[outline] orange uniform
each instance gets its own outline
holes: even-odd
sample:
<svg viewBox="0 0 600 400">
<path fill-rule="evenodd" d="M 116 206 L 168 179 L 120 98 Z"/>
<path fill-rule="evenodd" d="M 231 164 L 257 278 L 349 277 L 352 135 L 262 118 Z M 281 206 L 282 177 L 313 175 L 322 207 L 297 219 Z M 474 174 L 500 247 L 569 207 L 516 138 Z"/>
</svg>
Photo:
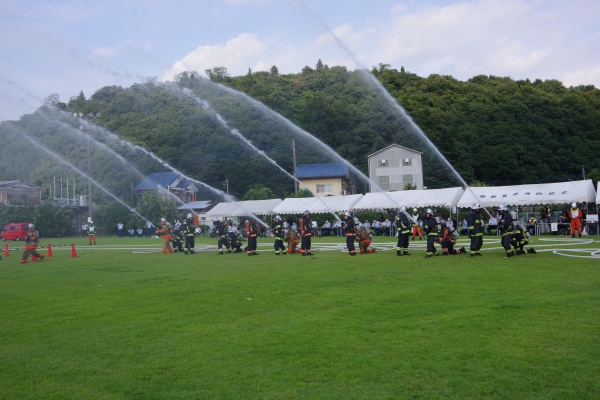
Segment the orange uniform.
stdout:
<svg viewBox="0 0 600 400">
<path fill-rule="evenodd" d="M 575 231 L 577 230 L 579 234 L 579 237 L 581 237 L 581 223 L 582 213 L 580 209 L 576 207 L 573 207 L 569 212 L 569 216 L 571 219 L 571 229 L 572 237 L 575 237 Z"/>
</svg>

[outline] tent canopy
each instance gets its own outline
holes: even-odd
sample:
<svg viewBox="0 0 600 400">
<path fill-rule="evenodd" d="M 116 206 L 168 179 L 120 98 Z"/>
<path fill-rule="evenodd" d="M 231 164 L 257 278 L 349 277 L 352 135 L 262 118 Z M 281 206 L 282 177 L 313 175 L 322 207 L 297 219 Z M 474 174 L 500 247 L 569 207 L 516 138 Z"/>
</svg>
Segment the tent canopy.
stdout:
<svg viewBox="0 0 600 400">
<path fill-rule="evenodd" d="M 361 193 L 356 195 L 338 196 L 331 196 L 303 198 L 290 198 L 286 199 L 273 209 L 273 213 L 280 214 L 300 214 L 307 210 L 313 214 L 350 211 L 357 202 L 363 197 Z"/>
<path fill-rule="evenodd" d="M 598 183 L 598 187 L 596 197 L 596 204 L 599 205 L 600 205 L 600 180 Z"/>
<path fill-rule="evenodd" d="M 259 215 L 264 215 L 271 214 L 273 208 L 283 201 L 279 199 L 269 199 L 267 200 L 258 200 L 234 202 L 226 202 L 217 204 L 215 207 L 206 213 L 206 218 L 225 217 L 246 216 L 250 214 Z"/>
<path fill-rule="evenodd" d="M 461 187 L 453 187 L 455 188 L 418 190 L 412 190 L 392 192 L 384 192 L 367 193 L 354 207 L 355 210 L 364 209 L 394 209 L 400 206 L 413 207 L 450 207 L 455 206 L 462 195 L 464 191 Z"/>
<path fill-rule="evenodd" d="M 500 205 L 528 205 L 563 204 L 575 202 L 592 202 L 596 200 L 596 191 L 591 180 L 583 180 L 579 181 L 574 181 L 544 184 L 536 184 L 509 186 L 485 187 L 472 187 L 466 190 L 458 203 L 458 207 L 469 207 L 475 203 L 479 203 L 483 206 L 488 207 L 492 207 Z"/>
</svg>

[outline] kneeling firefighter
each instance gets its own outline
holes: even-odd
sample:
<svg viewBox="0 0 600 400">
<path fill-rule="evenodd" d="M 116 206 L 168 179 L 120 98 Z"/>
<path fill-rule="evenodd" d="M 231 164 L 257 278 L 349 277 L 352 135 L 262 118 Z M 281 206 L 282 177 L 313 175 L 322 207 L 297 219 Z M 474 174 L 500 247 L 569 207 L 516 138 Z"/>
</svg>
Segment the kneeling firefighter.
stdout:
<svg viewBox="0 0 600 400">
<path fill-rule="evenodd" d="M 226 249 L 228 253 L 232 252 L 231 246 L 229 242 L 227 233 L 225 227 L 222 222 L 217 218 L 213 218 L 213 225 L 215 228 L 215 233 L 218 240 L 218 255 L 224 255 L 224 249 Z"/>
</svg>

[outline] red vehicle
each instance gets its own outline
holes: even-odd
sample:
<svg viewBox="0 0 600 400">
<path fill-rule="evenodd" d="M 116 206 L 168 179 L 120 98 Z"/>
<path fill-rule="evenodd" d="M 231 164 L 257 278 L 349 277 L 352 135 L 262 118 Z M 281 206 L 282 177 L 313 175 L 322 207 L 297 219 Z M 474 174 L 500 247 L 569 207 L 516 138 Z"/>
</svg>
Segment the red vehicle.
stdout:
<svg viewBox="0 0 600 400">
<path fill-rule="evenodd" d="M 29 223 L 8 223 L 0 233 L 0 241 L 11 240 L 16 241 L 25 240 L 28 230 Z"/>
</svg>

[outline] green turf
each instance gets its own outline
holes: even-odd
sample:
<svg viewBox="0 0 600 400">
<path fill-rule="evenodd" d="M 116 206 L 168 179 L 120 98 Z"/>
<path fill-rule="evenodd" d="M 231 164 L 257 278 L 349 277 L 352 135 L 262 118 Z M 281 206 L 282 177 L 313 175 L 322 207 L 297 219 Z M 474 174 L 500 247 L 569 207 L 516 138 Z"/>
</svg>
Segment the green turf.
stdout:
<svg viewBox="0 0 600 400">
<path fill-rule="evenodd" d="M 452 256 L 424 259 L 424 242 L 411 242 L 412 256 L 398 258 L 393 250 L 351 258 L 339 251 L 320 251 L 314 257 L 272 256 L 272 247 L 260 247 L 262 255 L 228 254 L 219 257 L 214 250 L 193 255 L 148 253 L 135 255 L 131 249 L 112 250 L 116 245 L 160 249 L 159 239 L 98 238 L 97 246 L 87 246 L 83 239 L 57 239 L 53 257 L 37 263 L 19 264 L 21 252 L 16 250 L 0 262 L 0 399 L 57 398 L 80 399 L 178 399 L 185 398 L 232 399 L 412 399 L 447 398 L 592 399 L 600 397 L 600 289 L 600 260 L 562 257 L 549 252 L 504 259 L 501 250 L 484 251 L 484 257 Z M 71 258 L 71 241 L 77 246 L 78 258 Z M 343 240 L 320 238 L 313 242 L 339 242 Z M 499 247 L 495 238 L 483 248 Z M 599 242 L 578 247 L 600 248 Z M 200 239 L 200 243 L 216 244 L 214 240 Z M 272 239 L 259 239 L 259 244 L 272 243 Z M 535 240 L 535 247 L 548 244 Z"/>
</svg>

